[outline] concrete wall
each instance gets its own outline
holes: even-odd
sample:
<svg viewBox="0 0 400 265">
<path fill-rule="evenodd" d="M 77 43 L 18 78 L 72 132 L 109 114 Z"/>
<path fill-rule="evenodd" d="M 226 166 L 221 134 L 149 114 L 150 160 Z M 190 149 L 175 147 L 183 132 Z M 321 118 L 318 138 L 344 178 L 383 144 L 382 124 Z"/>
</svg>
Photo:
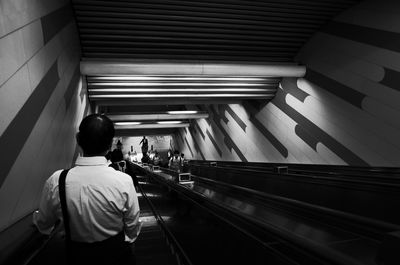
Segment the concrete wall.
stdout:
<svg viewBox="0 0 400 265">
<path fill-rule="evenodd" d="M 275 98 L 270 103 L 250 102 L 238 105 L 213 105 L 196 107 L 210 111 L 211 119 L 195 121 L 189 130 L 182 129 L 175 138 L 177 147 L 190 157 L 197 159 L 218 160 L 329 164 L 345 164 L 357 166 L 400 166 L 400 16 L 400 3 L 396 1 L 365 1 L 341 14 L 310 39 L 297 56 L 297 61 L 307 66 L 306 78 L 284 78 Z"/>
<path fill-rule="evenodd" d="M 39 196 L 44 182 L 54 170 L 71 166 L 74 157 L 77 153 L 75 138 L 77 127 L 84 114 L 88 112 L 87 98 L 79 71 L 80 49 L 76 26 L 69 0 L 1 0 L 0 5 L 0 148 L 1 152 L 0 183 L 0 231 L 37 208 Z"/>
</svg>

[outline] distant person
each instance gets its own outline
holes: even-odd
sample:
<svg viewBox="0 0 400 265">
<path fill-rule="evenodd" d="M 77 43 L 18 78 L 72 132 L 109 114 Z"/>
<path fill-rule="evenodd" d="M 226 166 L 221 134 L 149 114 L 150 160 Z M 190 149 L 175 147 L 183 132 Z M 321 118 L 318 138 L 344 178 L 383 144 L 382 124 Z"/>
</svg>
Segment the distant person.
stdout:
<svg viewBox="0 0 400 265">
<path fill-rule="evenodd" d="M 172 156 L 172 151 L 169 149 L 167 153 L 168 162 L 171 158 Z"/>
<path fill-rule="evenodd" d="M 174 153 L 174 154 L 169 161 L 169 163 L 168 165 L 170 169 L 175 171 L 180 172 L 181 170 L 181 162 L 182 164 L 181 157 L 179 155 L 179 151 L 175 150 Z"/>
<path fill-rule="evenodd" d="M 119 139 L 116 145 L 116 147 L 117 149 L 122 151 L 122 147 L 123 147 L 122 143 Z"/>
<path fill-rule="evenodd" d="M 180 158 L 181 156 L 181 166 L 183 167 L 185 161 L 184 154 L 185 153 L 181 153 Z"/>
<path fill-rule="evenodd" d="M 131 176 L 132 179 L 135 187 L 137 191 L 137 189 L 139 185 L 137 177 L 133 165 L 131 165 L 131 162 L 123 158 L 122 150 L 116 149 L 112 151 L 111 158 L 111 162 L 112 162 L 109 166 L 115 169 L 116 170 L 121 171 Z"/>
<path fill-rule="evenodd" d="M 162 162 L 162 160 L 157 151 L 156 151 L 152 160 L 153 161 L 153 165 L 158 166 L 160 166 Z"/>
<path fill-rule="evenodd" d="M 148 140 L 144 135 L 143 138 L 140 142 L 139 145 L 142 144 L 141 149 L 144 157 L 145 154 L 147 154 L 148 150 Z"/>
<path fill-rule="evenodd" d="M 126 171 L 126 162 L 123 158 L 122 150 L 116 149 L 112 151 L 111 156 L 111 162 L 110 167 L 112 167 L 117 170 L 124 172 Z"/>
<path fill-rule="evenodd" d="M 132 158 L 132 162 L 138 162 L 137 152 L 135 151 L 134 150 Z"/>
<path fill-rule="evenodd" d="M 63 221 L 65 232 L 67 251 L 67 264 L 130 264 L 135 263 L 131 245 L 136 239 L 140 231 L 141 226 L 139 220 L 139 207 L 137 195 L 131 177 L 108 166 L 105 156 L 111 146 L 115 131 L 112 121 L 105 115 L 93 114 L 84 118 L 81 123 L 76 137 L 78 144 L 83 149 L 83 157 L 78 157 L 74 167 L 66 170 L 58 170 L 45 182 L 40 203 L 39 210 L 34 212 L 33 222 L 41 233 L 49 235 L 58 219 Z"/>
<path fill-rule="evenodd" d="M 143 163 L 147 163 L 147 164 L 150 162 L 150 158 L 148 154 L 146 153 L 144 153 L 142 158 L 141 159 L 142 164 Z"/>
</svg>

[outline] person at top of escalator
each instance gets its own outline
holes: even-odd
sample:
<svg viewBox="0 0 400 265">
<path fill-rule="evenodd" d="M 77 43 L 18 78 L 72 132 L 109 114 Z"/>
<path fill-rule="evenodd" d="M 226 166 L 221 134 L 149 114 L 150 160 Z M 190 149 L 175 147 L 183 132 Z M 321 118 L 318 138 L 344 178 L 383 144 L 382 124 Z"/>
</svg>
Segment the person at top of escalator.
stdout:
<svg viewBox="0 0 400 265">
<path fill-rule="evenodd" d="M 174 154 L 169 161 L 169 163 L 168 165 L 170 169 L 175 171 L 180 172 L 181 170 L 182 159 L 181 158 L 179 155 L 179 151 L 176 150 L 175 149 Z"/>
<path fill-rule="evenodd" d="M 148 148 L 148 138 L 147 140 L 145 136 L 143 136 L 143 138 L 140 142 L 139 144 L 142 144 L 141 148 L 143 155 L 144 157 L 146 153 L 147 156 Z"/>
<path fill-rule="evenodd" d="M 83 156 L 78 158 L 74 167 L 68 170 L 58 170 L 45 182 L 38 210 L 33 213 L 33 222 L 41 233 L 49 235 L 54 228 L 57 221 L 62 221 L 65 232 L 67 251 L 67 264 L 135 264 L 132 245 L 138 236 L 141 228 L 139 217 L 140 211 L 136 191 L 130 176 L 120 171 L 115 170 L 108 166 L 105 155 L 110 148 L 115 131 L 112 120 L 103 115 L 93 114 L 84 118 L 81 123 L 77 135 L 77 141 L 83 152 Z"/>
<path fill-rule="evenodd" d="M 157 151 L 156 150 L 152 160 L 152 164 L 155 166 L 160 166 L 162 162 L 162 160 Z"/>
</svg>

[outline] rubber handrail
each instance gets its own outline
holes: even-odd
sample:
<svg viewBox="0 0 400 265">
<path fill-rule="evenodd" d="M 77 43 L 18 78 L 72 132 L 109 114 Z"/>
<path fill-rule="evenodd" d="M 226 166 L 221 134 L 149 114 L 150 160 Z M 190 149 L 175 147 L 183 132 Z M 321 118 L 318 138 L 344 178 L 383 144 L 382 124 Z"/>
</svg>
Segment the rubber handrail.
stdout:
<svg viewBox="0 0 400 265">
<path fill-rule="evenodd" d="M 219 181 L 193 175 L 191 176 L 194 178 L 201 179 L 201 180 L 222 186 L 228 187 L 228 188 L 244 192 L 248 194 L 255 195 L 272 200 L 294 205 L 298 207 L 306 208 L 315 211 L 323 212 L 323 213 L 335 216 L 339 218 L 343 218 L 356 221 L 360 223 L 363 223 L 369 226 L 373 226 L 383 230 L 396 231 L 400 231 L 400 226 L 390 223 L 385 222 L 370 218 L 352 214 L 333 209 L 304 202 L 280 196 L 270 194 L 248 188 L 243 187 Z"/>
<path fill-rule="evenodd" d="M 158 222 L 169 238 L 170 240 L 175 246 L 177 248 L 184 259 L 184 264 L 190 265 L 194 265 L 193 264 L 190 260 L 185 252 L 177 240 L 172 233 L 167 227 L 167 226 L 161 216 L 157 211 L 156 209 L 139 184 L 139 189 L 143 196 L 145 198 L 149 205 Z"/>
<path fill-rule="evenodd" d="M 265 223 L 260 223 L 260 221 L 251 219 L 252 222 L 248 221 L 248 224 L 256 223 L 279 237 L 283 239 L 288 243 L 293 242 L 297 247 L 301 249 L 305 249 L 316 256 L 321 258 L 327 261 L 332 262 L 337 265 L 361 265 L 363 264 L 349 257 L 339 253 L 327 247 L 323 246 L 308 239 L 296 236 L 291 233 L 272 225 L 267 225 L 267 227 Z M 232 225 L 241 232 L 247 235 L 261 243 L 265 246 L 268 244 L 256 237 L 232 223 L 232 222 L 212 211 L 208 208 L 197 202 L 188 196 L 185 196 L 197 205 L 211 212 L 215 215 Z M 230 213 L 235 215 L 240 216 L 245 220 L 250 218 L 228 208 L 218 204 L 206 197 L 199 194 L 197 195 L 202 197 L 202 199 Z M 164 184 L 165 183 L 175 190 L 177 190 L 178 185 L 172 185 L 166 180 L 164 180 Z M 153 175 L 157 175 L 155 172 Z"/>
</svg>

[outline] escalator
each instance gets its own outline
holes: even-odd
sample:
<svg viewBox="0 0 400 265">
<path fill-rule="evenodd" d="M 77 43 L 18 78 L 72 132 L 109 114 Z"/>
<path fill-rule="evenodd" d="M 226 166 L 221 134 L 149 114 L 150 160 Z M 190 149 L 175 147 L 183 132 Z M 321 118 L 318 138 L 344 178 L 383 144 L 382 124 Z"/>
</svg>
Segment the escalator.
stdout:
<svg viewBox="0 0 400 265">
<path fill-rule="evenodd" d="M 318 206 L 233 185 L 195 176 L 193 185 L 182 185 L 176 182 L 167 169 L 163 172 L 149 172 L 153 179 L 175 191 L 191 210 L 185 210 L 190 229 L 202 231 L 197 236 L 191 231 L 192 237 L 206 245 L 207 240 L 199 236 L 208 232 L 196 227 L 195 223 L 204 219 L 195 216 L 199 214 L 201 208 L 206 211 L 212 211 L 213 217 L 217 216 L 222 224 L 212 231 L 212 225 L 207 225 L 210 229 L 208 233 L 213 235 L 207 244 L 213 245 L 221 251 L 214 251 L 215 257 L 221 257 L 221 262 L 229 261 L 229 256 L 224 256 L 223 252 L 227 251 L 236 255 L 232 262 L 247 262 L 239 253 L 241 249 L 246 249 L 246 254 L 253 264 L 261 264 L 269 259 L 257 254 L 276 253 L 275 257 L 281 257 L 282 261 L 274 261 L 270 264 L 313 264 L 377 264 L 376 258 L 384 237 L 386 233 L 398 230 L 399 226 Z M 221 238 L 229 238 L 233 230 L 241 231 L 249 241 L 241 247 L 235 247 L 245 240 L 236 236 L 226 241 L 217 241 Z M 189 245 L 187 253 L 196 257 L 192 260 L 201 260 L 202 256 L 196 256 L 193 252 L 198 246 L 183 236 L 181 240 L 186 242 L 182 245 Z M 234 229 L 222 236 L 221 231 L 229 229 L 229 226 Z M 173 231 L 177 234 L 186 234 L 177 228 Z M 257 246 L 264 246 L 263 251 L 257 252 Z M 207 259 L 201 262 L 209 262 Z M 219 222 L 213 221 L 214 225 Z"/>
</svg>

